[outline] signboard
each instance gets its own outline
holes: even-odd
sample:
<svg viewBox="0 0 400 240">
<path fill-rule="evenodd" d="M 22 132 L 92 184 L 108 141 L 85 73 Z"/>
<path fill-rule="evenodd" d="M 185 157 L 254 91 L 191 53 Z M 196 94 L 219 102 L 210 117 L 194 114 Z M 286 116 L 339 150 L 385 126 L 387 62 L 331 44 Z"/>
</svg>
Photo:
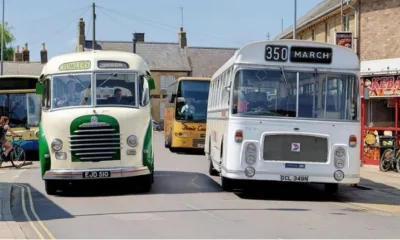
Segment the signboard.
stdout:
<svg viewBox="0 0 400 240">
<path fill-rule="evenodd" d="M 332 63 L 332 50 L 331 48 L 311 47 L 300 47 L 293 46 L 291 49 L 290 54 L 290 58 L 291 62 L 304 63 L 319 63 L 328 64 Z"/>
<path fill-rule="evenodd" d="M 82 70 L 89 69 L 91 66 L 91 62 L 89 61 L 75 61 L 77 62 L 72 62 L 64 63 L 59 66 L 59 70 L 61 71 L 76 70 Z"/>
<path fill-rule="evenodd" d="M 390 75 L 392 76 L 370 77 L 362 77 L 361 80 L 361 96 L 363 97 L 364 93 L 364 89 L 367 88 L 369 89 L 369 96 L 370 98 L 379 97 L 400 97 L 400 75 Z"/>
<path fill-rule="evenodd" d="M 99 61 L 97 62 L 98 68 L 103 69 L 128 69 L 129 67 L 128 63 L 119 61 Z"/>
<path fill-rule="evenodd" d="M 286 62 L 288 59 L 288 48 L 287 46 L 275 45 L 267 45 L 265 49 L 265 60 L 267 61 L 271 61 Z"/>
<path fill-rule="evenodd" d="M 335 35 L 335 44 L 341 46 L 347 47 L 351 49 L 352 49 L 353 45 L 353 33 L 351 32 L 346 31 L 342 31 L 340 32 L 336 32 Z"/>
<path fill-rule="evenodd" d="M 265 61 L 286 62 L 290 57 L 290 61 L 296 63 L 309 63 L 332 64 L 332 57 L 333 53 L 331 48 L 315 47 L 306 47 L 294 46 L 290 47 L 278 45 L 266 45 L 265 52 Z"/>
</svg>

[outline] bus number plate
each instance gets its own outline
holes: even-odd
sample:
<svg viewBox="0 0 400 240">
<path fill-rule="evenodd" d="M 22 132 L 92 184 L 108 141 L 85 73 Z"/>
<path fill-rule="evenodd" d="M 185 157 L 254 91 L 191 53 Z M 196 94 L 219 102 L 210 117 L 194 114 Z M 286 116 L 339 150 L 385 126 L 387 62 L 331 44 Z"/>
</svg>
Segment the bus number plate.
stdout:
<svg viewBox="0 0 400 240">
<path fill-rule="evenodd" d="M 308 182 L 309 176 L 293 176 L 281 175 L 280 177 L 281 181 L 296 182 Z"/>
<path fill-rule="evenodd" d="M 111 177 L 111 172 L 109 171 L 95 171 L 91 172 L 84 172 L 83 174 L 83 178 L 106 178 Z"/>
</svg>

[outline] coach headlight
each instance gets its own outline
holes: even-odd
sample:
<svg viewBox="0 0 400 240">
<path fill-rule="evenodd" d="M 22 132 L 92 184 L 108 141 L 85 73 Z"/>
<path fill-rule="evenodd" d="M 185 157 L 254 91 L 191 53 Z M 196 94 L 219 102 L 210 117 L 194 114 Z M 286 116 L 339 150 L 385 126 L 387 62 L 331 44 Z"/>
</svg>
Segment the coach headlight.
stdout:
<svg viewBox="0 0 400 240">
<path fill-rule="evenodd" d="M 136 147 L 138 144 L 138 140 L 136 136 L 135 135 L 131 135 L 127 138 L 127 142 L 128 146 L 132 147 Z"/>
<path fill-rule="evenodd" d="M 51 143 L 51 148 L 55 151 L 59 151 L 61 150 L 63 146 L 63 142 L 59 139 L 54 139 Z"/>
</svg>

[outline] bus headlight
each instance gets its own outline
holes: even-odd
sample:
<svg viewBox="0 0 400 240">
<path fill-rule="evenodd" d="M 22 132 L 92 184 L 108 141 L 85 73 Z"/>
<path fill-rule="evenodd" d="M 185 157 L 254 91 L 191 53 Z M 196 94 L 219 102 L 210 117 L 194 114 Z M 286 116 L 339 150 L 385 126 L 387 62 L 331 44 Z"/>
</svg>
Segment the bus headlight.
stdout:
<svg viewBox="0 0 400 240">
<path fill-rule="evenodd" d="M 334 164 L 336 168 L 341 169 L 345 167 L 346 159 L 346 150 L 342 147 L 337 147 L 334 152 Z"/>
<path fill-rule="evenodd" d="M 343 171 L 339 170 L 338 170 L 334 172 L 334 176 L 335 180 L 340 181 L 344 178 L 344 174 Z"/>
<path fill-rule="evenodd" d="M 250 165 L 254 164 L 256 160 L 256 158 L 252 155 L 250 155 L 246 157 L 246 162 Z"/>
<path fill-rule="evenodd" d="M 135 135 L 131 135 L 127 138 L 127 142 L 128 146 L 132 147 L 136 147 L 138 145 L 138 141 L 136 136 Z"/>
<path fill-rule="evenodd" d="M 253 177 L 255 174 L 255 169 L 252 167 L 247 167 L 244 172 L 246 173 L 244 174 L 248 177 Z"/>
<path fill-rule="evenodd" d="M 63 142 L 59 139 L 54 139 L 51 144 L 51 148 L 55 151 L 59 151 L 61 150 L 63 146 Z"/>
<path fill-rule="evenodd" d="M 36 129 L 35 134 L 36 138 L 39 138 L 39 131 L 37 130 Z"/>
<path fill-rule="evenodd" d="M 251 143 L 249 143 L 246 148 L 246 152 L 250 154 L 255 153 L 257 150 L 257 148 L 255 144 Z"/>
</svg>

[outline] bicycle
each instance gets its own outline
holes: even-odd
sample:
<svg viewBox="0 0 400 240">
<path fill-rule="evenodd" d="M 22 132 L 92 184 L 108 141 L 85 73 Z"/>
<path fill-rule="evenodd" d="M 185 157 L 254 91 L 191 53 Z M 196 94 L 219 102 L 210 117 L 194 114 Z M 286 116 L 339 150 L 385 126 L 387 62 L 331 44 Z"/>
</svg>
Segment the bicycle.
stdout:
<svg viewBox="0 0 400 240">
<path fill-rule="evenodd" d="M 386 172 L 390 170 L 391 169 L 395 170 L 396 172 L 400 172 L 400 151 L 398 151 L 400 148 L 400 147 L 396 146 L 398 144 L 394 143 L 392 148 L 386 149 L 382 155 L 380 163 L 380 170 L 384 172 Z"/>
<path fill-rule="evenodd" d="M 24 139 L 20 136 L 12 136 L 12 141 L 9 142 L 12 144 L 13 148 L 10 152 L 6 158 L 4 155 L 4 146 L 0 144 L 0 166 L 1 166 L 3 162 L 8 162 L 6 161 L 10 160 L 12 164 L 15 168 L 21 168 L 25 163 L 26 159 L 26 155 L 24 149 L 21 147 L 24 142 Z M 20 140 L 15 140 L 16 137 L 20 138 L 18 139 Z"/>
</svg>

